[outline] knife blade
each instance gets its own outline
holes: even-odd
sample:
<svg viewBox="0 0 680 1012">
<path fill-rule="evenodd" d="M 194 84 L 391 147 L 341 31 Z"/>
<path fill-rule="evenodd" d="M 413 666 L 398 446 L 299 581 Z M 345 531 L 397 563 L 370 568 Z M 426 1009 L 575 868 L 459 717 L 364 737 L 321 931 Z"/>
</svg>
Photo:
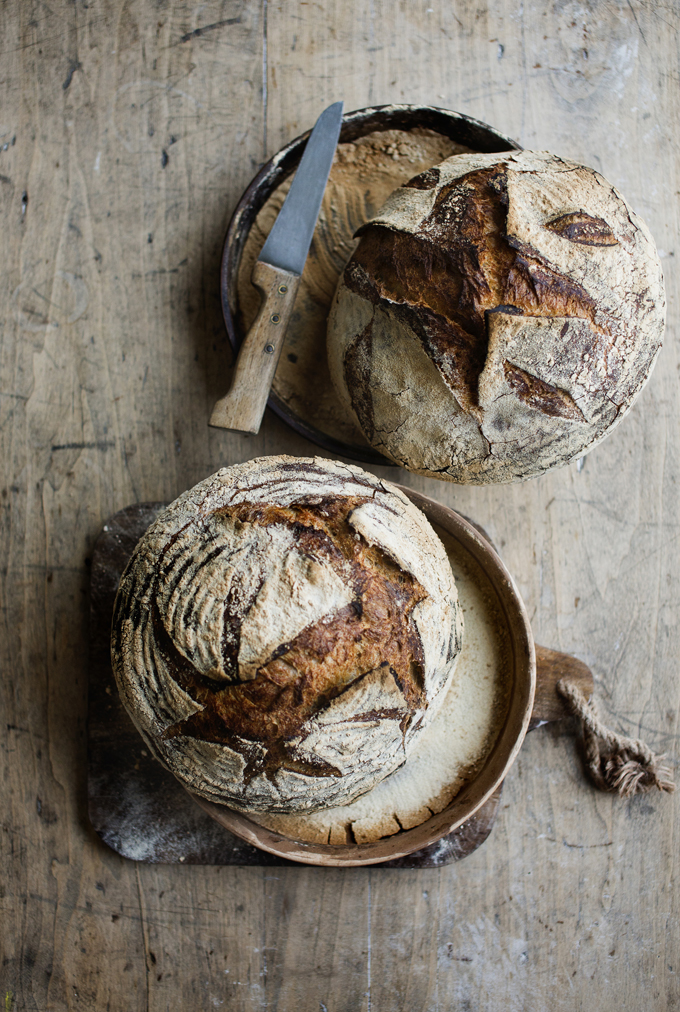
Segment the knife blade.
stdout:
<svg viewBox="0 0 680 1012">
<path fill-rule="evenodd" d="M 231 386 L 227 394 L 216 402 L 209 425 L 254 433 L 258 432 L 284 341 L 286 327 L 290 317 L 316 224 L 339 136 L 342 121 L 343 103 L 337 102 L 327 108 L 319 117 L 309 137 L 298 168 L 283 205 L 255 264 L 251 280 L 261 293 L 262 301 L 258 315 L 239 349 Z"/>
</svg>

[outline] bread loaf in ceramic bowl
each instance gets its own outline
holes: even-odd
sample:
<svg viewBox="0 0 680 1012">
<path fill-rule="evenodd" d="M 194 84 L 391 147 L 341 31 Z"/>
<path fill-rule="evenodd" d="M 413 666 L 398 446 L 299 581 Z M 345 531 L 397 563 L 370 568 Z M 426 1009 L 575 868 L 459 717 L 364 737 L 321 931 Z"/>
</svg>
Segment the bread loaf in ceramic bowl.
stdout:
<svg viewBox="0 0 680 1012">
<path fill-rule="evenodd" d="M 397 488 L 355 467 L 325 460 L 275 456 L 223 469 L 185 493 L 159 515 L 137 546 L 121 580 L 115 606 L 112 637 L 113 666 L 123 702 L 154 755 L 192 791 L 205 798 L 247 812 L 309 812 L 353 801 L 398 768 L 436 713 L 453 677 L 462 640 L 462 615 L 445 549 L 424 515 Z"/>
<path fill-rule="evenodd" d="M 508 154 L 456 154 L 397 189 L 374 218 L 358 230 L 359 243 L 340 280 L 328 321 L 328 357 L 334 387 L 372 445 L 397 463 L 417 473 L 463 483 L 509 482 L 531 477 L 581 456 L 599 442 L 627 412 L 649 375 L 661 345 L 666 312 L 659 257 L 648 230 L 616 189 L 594 170 L 544 152 L 517 151 Z"/>
</svg>

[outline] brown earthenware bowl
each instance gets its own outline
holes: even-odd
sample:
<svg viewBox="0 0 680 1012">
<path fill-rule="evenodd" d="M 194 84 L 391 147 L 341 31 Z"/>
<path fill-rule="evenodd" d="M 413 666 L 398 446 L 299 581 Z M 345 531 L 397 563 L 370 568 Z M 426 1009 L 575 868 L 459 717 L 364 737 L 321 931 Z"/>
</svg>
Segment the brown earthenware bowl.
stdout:
<svg viewBox="0 0 680 1012">
<path fill-rule="evenodd" d="M 233 351 L 237 352 L 245 336 L 238 298 L 238 276 L 249 233 L 261 209 L 274 192 L 296 169 L 309 135 L 308 131 L 289 143 L 263 166 L 244 193 L 233 214 L 225 239 L 221 270 L 221 300 L 227 332 Z M 347 143 L 372 133 L 390 130 L 410 131 L 416 128 L 426 128 L 474 151 L 499 152 L 519 149 L 517 144 L 488 125 L 456 112 L 428 106 L 406 105 L 391 105 L 361 109 L 344 115 L 339 143 Z M 337 455 L 368 463 L 393 466 L 392 462 L 368 445 L 359 445 L 339 440 L 332 426 L 321 427 L 321 420 L 315 418 L 313 408 L 303 417 L 296 408 L 296 402 L 309 400 L 310 392 L 303 385 L 288 402 L 272 390 L 268 402 L 273 411 L 295 430 L 317 445 Z M 325 375 L 325 332 L 318 336 L 323 358 L 313 383 L 330 384 L 330 377 Z M 318 389 L 315 385 L 312 397 L 318 396 Z"/>
<path fill-rule="evenodd" d="M 508 667 L 512 681 L 508 711 L 495 743 L 477 775 L 465 785 L 446 808 L 418 826 L 368 844 L 327 845 L 304 842 L 270 831 L 240 813 L 194 796 L 199 805 L 230 832 L 263 850 L 287 859 L 308 864 L 332 866 L 354 866 L 374 864 L 403 857 L 430 845 L 462 825 L 487 801 L 500 785 L 518 753 L 531 722 L 540 723 L 544 719 L 554 719 L 556 698 L 550 699 L 551 670 L 553 686 L 557 674 L 564 674 L 571 666 L 587 681 L 589 670 L 574 658 L 538 648 L 542 664 L 543 681 L 539 711 L 534 708 L 536 681 L 536 651 L 526 609 L 512 578 L 490 542 L 468 521 L 452 510 L 417 492 L 401 486 L 410 499 L 423 511 L 432 524 L 441 528 L 457 542 L 464 557 L 467 552 L 486 574 L 496 599 L 497 609 L 507 627 L 511 656 Z"/>
</svg>

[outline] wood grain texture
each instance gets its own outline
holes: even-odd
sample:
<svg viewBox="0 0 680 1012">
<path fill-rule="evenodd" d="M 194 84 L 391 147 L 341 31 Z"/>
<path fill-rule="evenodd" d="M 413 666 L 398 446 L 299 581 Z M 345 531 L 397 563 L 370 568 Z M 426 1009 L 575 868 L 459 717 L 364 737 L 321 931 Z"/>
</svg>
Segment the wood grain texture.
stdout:
<svg viewBox="0 0 680 1012">
<path fill-rule="evenodd" d="M 649 226 L 662 255 L 670 311 L 666 343 L 651 381 L 618 430 L 580 464 L 511 488 L 466 489 L 389 473 L 473 517 L 488 529 L 525 598 L 537 640 L 577 655 L 592 668 L 605 721 L 678 759 L 680 569 L 680 414 L 678 372 L 678 12 L 669 0 L 548 0 L 471 2 L 322 0 L 315 4 L 251 0 L 68 3 L 9 0 L 1 9 L 0 197 L 4 240 L 1 246 L 0 457 L 2 464 L 2 813 L 1 982 L 6 1008 L 19 1010 L 272 1009 L 284 1012 L 399 1010 L 666 1010 L 680 1007 L 677 839 L 680 795 L 620 800 L 594 792 L 582 774 L 568 722 L 531 733 L 506 783 L 496 828 L 483 847 L 458 866 L 420 870 L 136 866 L 107 850 L 86 827 L 84 738 L 88 557 L 104 518 L 132 501 L 169 500 L 220 466 L 264 453 L 307 453 L 310 446 L 268 414 L 257 437 L 210 429 L 207 422 L 230 360 L 219 308 L 219 258 L 229 213 L 260 162 L 312 123 L 329 102 L 342 97 L 348 110 L 384 101 L 431 102 L 476 116 L 522 143 L 591 165 L 617 185 Z"/>
<path fill-rule="evenodd" d="M 230 390 L 217 401 L 210 418 L 210 425 L 255 434 L 259 431 L 276 368 L 283 346 L 286 328 L 291 315 L 300 281 L 300 276 L 257 260 L 252 275 L 252 282 L 260 292 L 262 300 L 259 312 L 240 349 L 234 367 Z"/>
<path fill-rule="evenodd" d="M 593 696 L 593 677 L 589 667 L 576 657 L 536 645 L 536 656 L 537 680 L 531 720 L 529 727 L 533 729 L 547 722 L 564 718 L 569 712 L 564 699 L 557 691 L 557 683 L 563 678 L 567 679 L 589 699 Z"/>
</svg>

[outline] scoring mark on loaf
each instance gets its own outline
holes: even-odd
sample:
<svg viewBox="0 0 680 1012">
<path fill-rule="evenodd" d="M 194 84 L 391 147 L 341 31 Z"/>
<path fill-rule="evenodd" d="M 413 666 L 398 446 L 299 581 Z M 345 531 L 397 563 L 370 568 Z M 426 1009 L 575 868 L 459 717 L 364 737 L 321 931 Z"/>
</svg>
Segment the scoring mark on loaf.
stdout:
<svg viewBox="0 0 680 1012">
<path fill-rule="evenodd" d="M 600 246 L 610 246 L 617 245 L 618 241 L 606 221 L 602 218 L 590 215 L 583 211 L 579 211 L 559 216 L 547 222 L 545 227 L 571 241 L 585 245 Z"/>
<path fill-rule="evenodd" d="M 505 360 L 503 364 L 504 375 L 509 387 L 520 400 L 529 406 L 539 409 L 547 414 L 578 422 L 586 422 L 583 413 L 570 395 L 566 392 L 542 380 L 510 362 Z"/>
<path fill-rule="evenodd" d="M 416 710 L 427 705 L 423 690 L 423 648 L 411 611 L 427 595 L 420 583 L 377 546 L 369 544 L 350 521 L 353 513 L 371 501 L 366 497 L 326 498 L 314 495 L 287 507 L 246 503 L 221 509 L 212 515 L 208 545 L 220 538 L 220 528 L 232 536 L 201 555 L 194 546 L 193 566 L 187 566 L 183 540 L 175 539 L 165 552 L 163 575 L 157 591 L 153 627 L 156 643 L 174 680 L 202 709 L 166 729 L 165 740 L 181 735 L 228 745 L 246 757 L 245 783 L 261 772 L 271 779 L 282 768 L 314 776 L 341 776 L 336 766 L 309 757 L 299 758 L 299 744 L 287 744 L 305 733 L 306 722 L 352 685 L 381 668 L 395 681 L 401 706 L 376 708 L 342 717 L 354 721 L 396 720 L 404 735 Z M 223 605 L 224 631 L 214 621 L 215 601 Z M 207 662 L 205 645 L 195 646 L 207 630 L 211 645 Z M 249 742 L 265 744 L 265 754 L 251 748 Z M 223 664 L 215 663 L 215 651 L 224 651 Z M 225 567 L 232 576 L 225 595 Z M 243 581 L 252 577 L 245 593 Z M 297 631 L 287 642 L 283 636 Z"/>
<path fill-rule="evenodd" d="M 463 410 L 480 420 L 478 384 L 486 362 L 488 343 L 486 314 L 500 311 L 533 317 L 585 318 L 595 330 L 600 331 L 595 303 L 583 287 L 553 269 L 536 249 L 507 235 L 507 168 L 477 169 L 440 189 L 431 212 L 422 221 L 416 231 L 408 233 L 369 223 L 357 232 L 362 238 L 344 273 L 344 284 L 376 307 L 386 307 L 394 318 L 406 324 L 416 334 Z M 371 396 L 366 392 L 371 382 L 370 351 L 371 321 L 345 352 L 344 368 L 352 402 L 366 435 L 372 440 L 375 430 Z M 555 415 L 550 398 L 520 398 L 530 407 Z M 571 234 L 576 228 L 575 215 L 567 215 L 564 229 Z M 583 415 L 577 410 L 560 416 L 580 421 Z M 603 221 L 601 235 L 609 227 Z"/>
</svg>

